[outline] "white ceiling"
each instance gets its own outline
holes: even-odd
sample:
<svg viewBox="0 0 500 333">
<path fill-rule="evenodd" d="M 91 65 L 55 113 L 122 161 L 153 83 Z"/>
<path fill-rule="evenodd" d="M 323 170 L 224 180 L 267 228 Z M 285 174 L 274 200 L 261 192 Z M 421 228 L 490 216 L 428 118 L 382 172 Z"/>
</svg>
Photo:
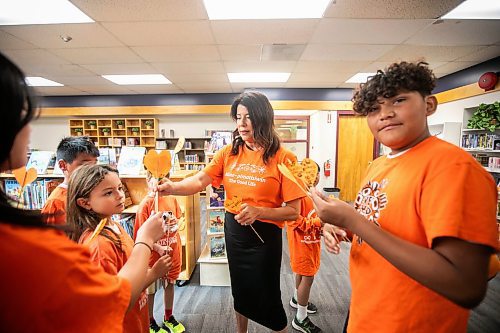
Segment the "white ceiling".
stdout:
<svg viewBox="0 0 500 333">
<path fill-rule="evenodd" d="M 440 17 L 459 4 L 462 0 L 336 0 L 331 3 L 322 19 L 313 19 L 209 21 L 202 0 L 70 0 L 96 23 L 17 26 L 0 26 L 0 50 L 20 66 L 28 76 L 40 76 L 62 83 L 65 87 L 44 87 L 37 90 L 45 96 L 64 95 L 152 94 L 185 93 L 235 93 L 247 88 L 353 88 L 353 84 L 343 82 L 358 72 L 371 72 L 399 60 L 427 60 L 439 78 L 500 55 L 500 20 L 461 20 L 439 21 Z M 230 84 L 226 72 L 269 72 L 292 72 L 288 82 L 276 84 Z M 146 85 L 120 86 L 103 79 L 100 74 L 146 74 L 161 73 L 172 81 L 173 85 Z M 71 42 L 64 43 L 60 35 L 72 36 Z"/>
</svg>

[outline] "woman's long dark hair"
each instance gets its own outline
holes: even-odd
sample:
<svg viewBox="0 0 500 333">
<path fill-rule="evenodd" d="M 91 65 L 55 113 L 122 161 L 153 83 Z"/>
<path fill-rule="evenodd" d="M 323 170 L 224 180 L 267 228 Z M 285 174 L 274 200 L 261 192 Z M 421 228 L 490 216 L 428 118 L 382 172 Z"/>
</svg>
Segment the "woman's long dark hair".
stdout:
<svg viewBox="0 0 500 333">
<path fill-rule="evenodd" d="M 24 73 L 13 63 L 2 54 L 0 52 L 0 107 L 2 118 L 0 122 L 0 164 L 6 163 L 10 168 L 10 154 L 17 134 L 34 118 L 38 115 L 34 100 L 34 95 L 31 89 L 26 83 Z M 32 211 L 15 208 L 13 205 L 13 200 L 8 197 L 2 185 L 0 187 L 0 223 L 6 223 L 25 226 L 47 226 L 43 222 L 40 213 Z"/>
<path fill-rule="evenodd" d="M 231 117 L 235 122 L 237 119 L 237 107 L 241 104 L 247 108 L 252 125 L 255 143 L 264 148 L 263 159 L 264 163 L 268 163 L 269 159 L 273 157 L 280 148 L 280 141 L 279 136 L 275 130 L 274 125 L 274 111 L 268 99 L 264 94 L 257 92 L 244 92 L 237 97 L 233 103 L 231 109 Z M 231 153 L 231 155 L 237 155 L 239 150 L 244 144 L 244 142 L 236 129 L 233 133 L 233 143 Z"/>
</svg>

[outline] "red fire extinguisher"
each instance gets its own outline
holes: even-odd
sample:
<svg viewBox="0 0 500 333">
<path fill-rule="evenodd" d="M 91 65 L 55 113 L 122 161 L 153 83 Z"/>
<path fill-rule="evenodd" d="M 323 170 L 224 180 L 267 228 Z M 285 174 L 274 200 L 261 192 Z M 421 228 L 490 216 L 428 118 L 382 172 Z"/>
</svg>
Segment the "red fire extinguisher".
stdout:
<svg viewBox="0 0 500 333">
<path fill-rule="evenodd" d="M 329 177 L 331 174 L 331 161 L 330 159 L 325 162 L 324 163 L 324 175 L 325 177 Z"/>
</svg>

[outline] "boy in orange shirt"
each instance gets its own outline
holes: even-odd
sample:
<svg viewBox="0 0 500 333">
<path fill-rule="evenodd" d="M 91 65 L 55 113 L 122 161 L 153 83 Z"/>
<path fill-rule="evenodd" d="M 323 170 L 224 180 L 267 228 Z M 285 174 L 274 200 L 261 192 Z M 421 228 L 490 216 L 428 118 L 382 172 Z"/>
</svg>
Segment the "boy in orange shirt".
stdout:
<svg viewBox="0 0 500 333">
<path fill-rule="evenodd" d="M 435 85 L 435 78 L 427 63 L 394 63 L 384 71 L 379 71 L 360 87 L 353 97 L 353 109 L 359 114 L 366 115 L 369 128 L 377 140 L 391 149 L 391 153 L 375 160 L 369 167 L 353 207 L 339 200 L 329 200 L 313 189 L 312 198 L 321 221 L 351 230 L 354 234 L 350 258 L 350 274 L 352 291 L 348 332 L 466 333 L 469 309 L 478 305 L 484 297 L 487 288 L 488 262 L 491 255 L 498 247 L 496 220 L 497 189 L 491 175 L 467 152 L 430 134 L 426 117 L 436 112 L 437 100 L 431 93 Z M 337 243 L 331 240 L 324 243 L 329 247 Z"/>
<path fill-rule="evenodd" d="M 319 269 L 320 264 L 321 240 L 321 221 L 313 211 L 313 205 L 312 200 L 308 197 L 301 198 L 301 212 L 299 218 L 294 221 L 285 223 L 287 226 L 286 231 L 289 247 L 291 268 L 295 275 L 295 287 L 294 294 L 290 302 L 290 306 L 297 309 L 297 313 L 292 322 L 292 325 L 296 330 L 307 333 L 312 332 L 321 332 L 320 328 L 314 325 L 307 315 L 317 313 L 317 308 L 314 304 L 309 302 L 310 291 L 314 280 L 314 276 Z M 313 186 L 316 186 L 319 181 L 319 165 L 317 173 Z"/>
<path fill-rule="evenodd" d="M 42 210 L 46 223 L 50 224 L 61 225 L 66 224 L 66 199 L 68 182 L 72 172 L 82 165 L 92 164 L 96 164 L 99 153 L 98 149 L 88 137 L 83 136 L 77 137 L 66 137 L 61 140 L 57 148 L 56 157 L 59 168 L 63 171 L 64 177 L 64 181 L 53 190 L 49 196 Z"/>
<path fill-rule="evenodd" d="M 176 198 L 172 196 L 160 196 L 158 199 L 158 211 L 168 213 L 170 220 L 168 224 L 170 227 L 170 235 L 168 232 L 158 241 L 154 245 L 155 251 L 152 252 L 150 259 L 150 268 L 159 260 L 160 256 L 156 249 L 161 253 L 163 248 L 169 253 L 172 260 L 172 265 L 167 275 L 161 277 L 164 288 L 164 306 L 165 310 L 163 323 L 161 328 L 156 322 L 153 315 L 155 294 L 157 290 L 156 282 L 147 288 L 149 308 L 150 333 L 160 332 L 161 333 L 180 333 L 185 332 L 184 326 L 176 320 L 173 315 L 174 285 L 180 274 L 182 263 L 182 247 L 180 235 L 177 231 L 178 227 L 178 220 L 182 218 L 182 212 Z M 154 196 L 153 189 L 157 187 L 157 181 L 153 179 L 151 173 L 147 172 L 147 177 L 148 185 L 150 192 L 140 203 L 136 214 L 136 218 L 134 226 L 134 237 L 141 226 L 150 216 L 152 211 L 154 211 Z"/>
</svg>

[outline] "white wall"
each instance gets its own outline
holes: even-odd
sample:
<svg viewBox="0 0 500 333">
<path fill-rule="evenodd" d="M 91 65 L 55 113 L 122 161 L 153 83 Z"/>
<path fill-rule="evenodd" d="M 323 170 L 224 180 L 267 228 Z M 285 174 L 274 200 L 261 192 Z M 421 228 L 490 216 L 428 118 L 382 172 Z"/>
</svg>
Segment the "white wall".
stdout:
<svg viewBox="0 0 500 333">
<path fill-rule="evenodd" d="M 45 118 L 40 118 L 32 122 L 32 127 L 30 148 L 41 150 L 55 151 L 59 143 L 62 138 L 69 135 L 69 117 L 47 117 Z"/>
<path fill-rule="evenodd" d="M 333 111 L 320 111 L 310 115 L 310 152 L 309 157 L 320 165 L 321 169 L 321 176 L 320 181 L 317 187 L 321 189 L 324 187 L 334 187 L 335 181 L 335 167 L 337 127 L 337 112 Z M 325 177 L 323 171 L 324 163 L 327 159 L 331 159 L 332 163 L 331 168 L 331 177 Z M 328 124 L 328 114 L 330 114 L 331 122 Z"/>
</svg>

